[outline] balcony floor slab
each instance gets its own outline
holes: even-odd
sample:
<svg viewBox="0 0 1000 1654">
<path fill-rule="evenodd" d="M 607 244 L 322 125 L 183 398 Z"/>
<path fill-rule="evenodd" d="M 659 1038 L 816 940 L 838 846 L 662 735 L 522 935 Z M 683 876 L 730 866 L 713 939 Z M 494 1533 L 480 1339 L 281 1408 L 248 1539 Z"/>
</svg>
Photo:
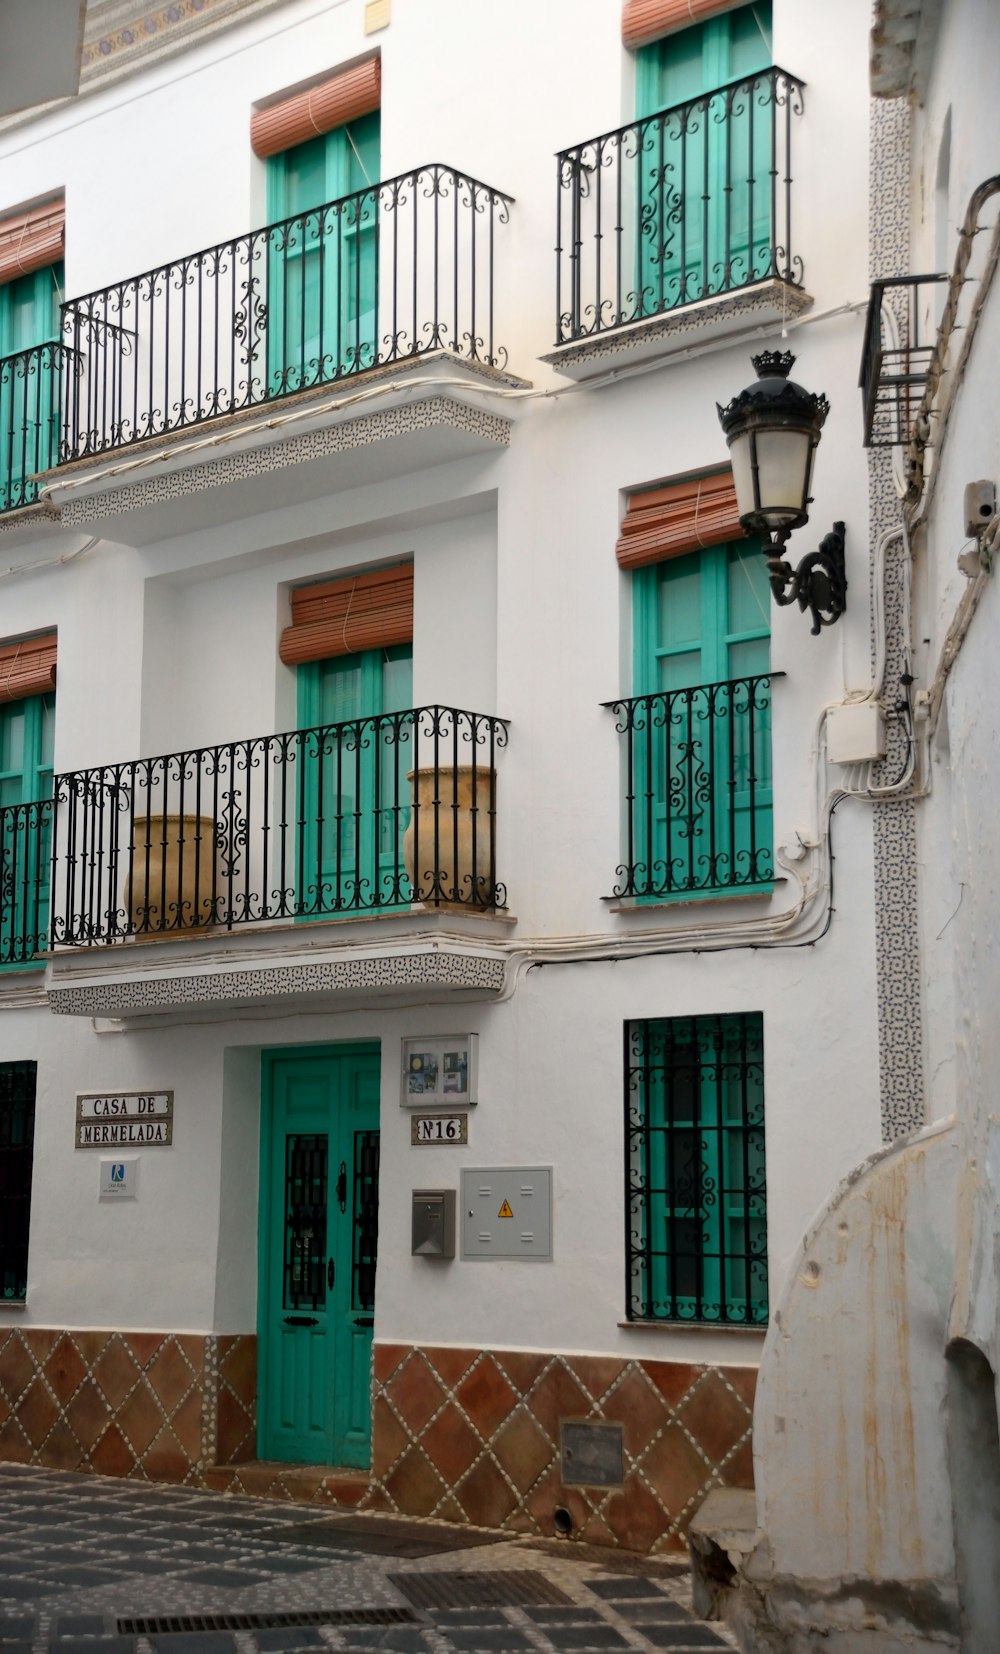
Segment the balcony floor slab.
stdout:
<svg viewBox="0 0 1000 1654">
<path fill-rule="evenodd" d="M 59 950 L 50 956 L 46 984 L 49 1009 L 56 1014 L 132 1020 L 183 1014 L 191 1020 L 220 1020 L 245 1009 L 287 1012 L 300 1009 L 363 1007 L 410 1000 L 446 1001 L 453 993 L 490 999 L 502 992 L 506 974 L 506 936 L 515 920 L 507 914 L 443 913 L 416 908 L 406 912 L 327 922 L 264 926 L 237 932 L 216 932 L 77 950 Z"/>
<path fill-rule="evenodd" d="M 662 358 L 664 362 L 702 342 L 763 328 L 797 318 L 814 304 L 811 296 L 788 282 L 772 279 L 741 290 L 708 298 L 653 317 L 567 343 L 541 358 L 573 380 L 582 381 L 601 376 L 618 367 Z"/>
<path fill-rule="evenodd" d="M 60 510 L 63 527 L 105 535 L 121 544 L 141 546 L 189 532 L 218 526 L 295 503 L 506 447 L 510 442 L 511 414 L 488 403 L 483 391 L 528 388 L 527 381 L 464 361 L 444 351 L 369 372 L 350 381 L 332 384 L 131 446 L 64 464 L 39 478 L 47 501 Z"/>
</svg>

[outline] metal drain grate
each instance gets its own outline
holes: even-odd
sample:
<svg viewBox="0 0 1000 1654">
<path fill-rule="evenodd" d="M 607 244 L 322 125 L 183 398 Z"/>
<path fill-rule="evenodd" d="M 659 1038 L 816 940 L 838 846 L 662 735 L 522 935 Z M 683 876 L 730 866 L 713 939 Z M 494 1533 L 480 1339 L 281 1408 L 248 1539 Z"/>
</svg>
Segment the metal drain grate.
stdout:
<svg viewBox="0 0 1000 1654">
<path fill-rule="evenodd" d="M 117 1630 L 120 1635 L 144 1635 L 212 1631 L 243 1631 L 325 1625 L 336 1626 L 380 1626 L 413 1625 L 417 1617 L 410 1608 L 360 1608 L 355 1609 L 313 1610 L 249 1614 L 234 1613 L 162 1615 L 117 1619 Z"/>
<path fill-rule="evenodd" d="M 389 1576 L 389 1582 L 418 1608 L 438 1608 L 442 1609 L 571 1604 L 571 1599 L 540 1572 L 525 1570 L 509 1570 L 492 1572 L 426 1572 Z"/>
</svg>

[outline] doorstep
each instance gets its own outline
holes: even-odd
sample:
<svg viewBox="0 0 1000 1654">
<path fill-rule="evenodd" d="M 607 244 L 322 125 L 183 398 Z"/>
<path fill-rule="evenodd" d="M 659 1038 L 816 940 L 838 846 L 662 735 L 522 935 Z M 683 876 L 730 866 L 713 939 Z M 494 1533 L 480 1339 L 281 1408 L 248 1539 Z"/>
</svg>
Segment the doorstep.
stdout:
<svg viewBox="0 0 1000 1654">
<path fill-rule="evenodd" d="M 206 1466 L 204 1473 L 205 1483 L 212 1491 L 298 1502 L 319 1502 L 353 1510 L 359 1505 L 370 1486 L 369 1472 L 342 1467 L 252 1460 L 238 1463 Z"/>
</svg>

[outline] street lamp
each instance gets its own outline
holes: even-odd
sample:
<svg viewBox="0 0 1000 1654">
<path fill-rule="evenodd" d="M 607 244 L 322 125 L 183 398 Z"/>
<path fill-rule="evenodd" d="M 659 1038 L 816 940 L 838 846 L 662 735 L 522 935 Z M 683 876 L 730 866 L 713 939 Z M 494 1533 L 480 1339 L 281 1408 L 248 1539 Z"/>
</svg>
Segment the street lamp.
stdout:
<svg viewBox="0 0 1000 1654">
<path fill-rule="evenodd" d="M 796 359 L 791 353 L 765 351 L 751 359 L 759 378 L 717 412 L 730 449 L 741 525 L 746 532 L 762 536 L 773 597 L 780 607 L 796 602 L 813 616 L 812 634 L 817 636 L 822 626 L 832 625 L 846 609 L 846 586 L 843 522 L 836 522 L 817 550 L 805 556 L 794 570 L 782 555 L 792 530 L 807 524 L 813 461 L 829 406 L 826 396 L 809 393 L 787 377 Z"/>
</svg>

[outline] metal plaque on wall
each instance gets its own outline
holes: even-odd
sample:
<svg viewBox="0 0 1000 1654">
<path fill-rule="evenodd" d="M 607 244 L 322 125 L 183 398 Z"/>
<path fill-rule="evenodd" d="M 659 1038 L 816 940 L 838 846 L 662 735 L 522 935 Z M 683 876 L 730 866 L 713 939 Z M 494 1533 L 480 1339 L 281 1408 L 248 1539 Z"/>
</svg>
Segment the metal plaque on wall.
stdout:
<svg viewBox="0 0 1000 1654">
<path fill-rule="evenodd" d="M 602 1424 L 585 1421 L 564 1421 L 560 1421 L 561 1480 L 566 1485 L 605 1487 L 618 1487 L 624 1484 L 623 1427 L 619 1424 Z"/>
</svg>

